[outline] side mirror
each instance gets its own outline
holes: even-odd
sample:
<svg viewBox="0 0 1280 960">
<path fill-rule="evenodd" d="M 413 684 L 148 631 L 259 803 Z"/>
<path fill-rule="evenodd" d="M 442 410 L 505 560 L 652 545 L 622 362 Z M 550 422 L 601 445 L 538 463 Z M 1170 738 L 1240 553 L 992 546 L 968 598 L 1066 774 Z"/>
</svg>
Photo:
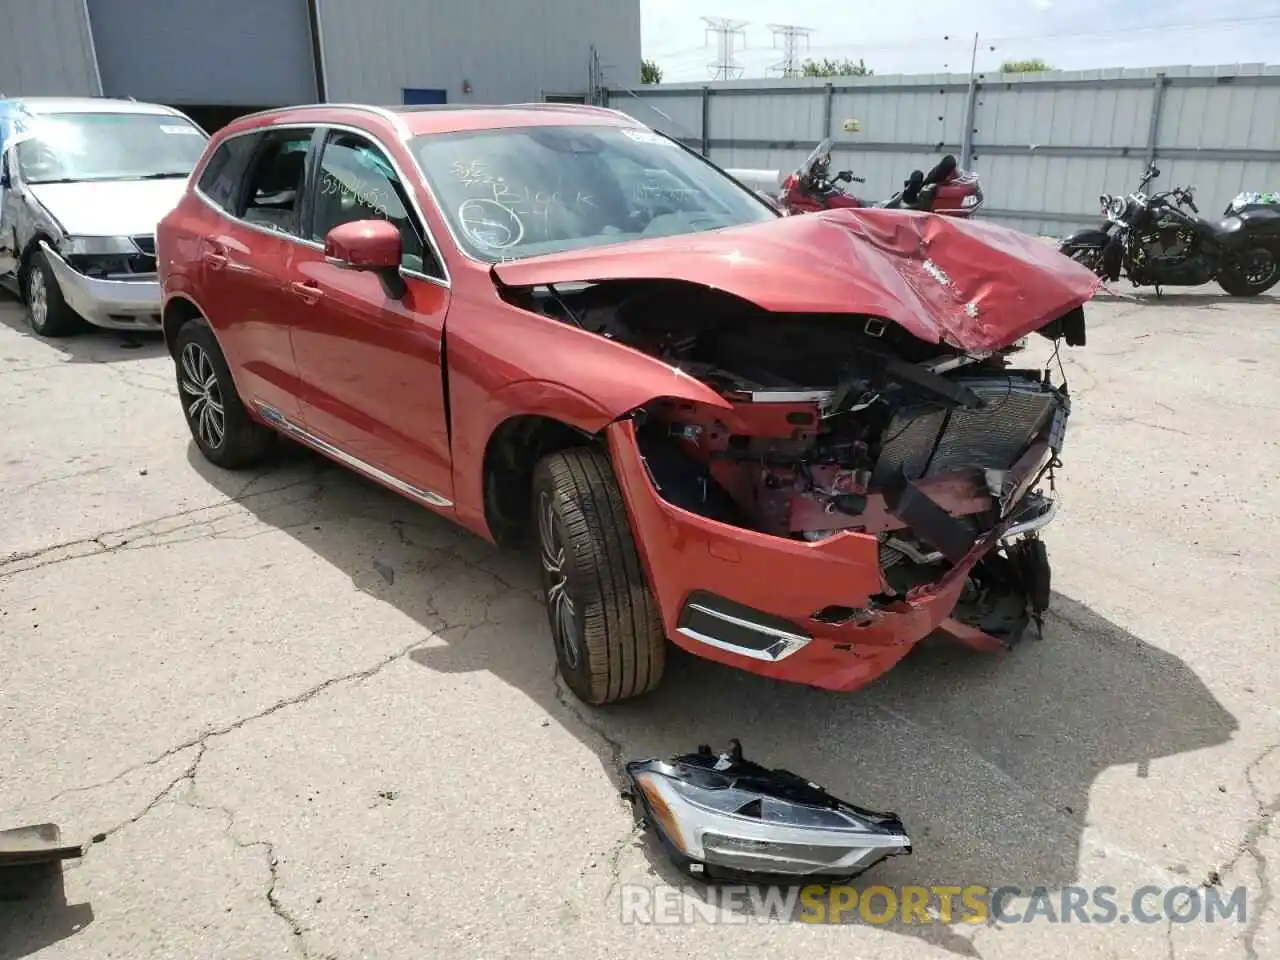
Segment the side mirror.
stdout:
<svg viewBox="0 0 1280 960">
<path fill-rule="evenodd" d="M 389 297 L 398 298 L 404 295 L 406 288 L 399 271 L 402 257 L 402 238 L 398 229 L 388 221 L 371 219 L 350 222 L 336 226 L 325 236 L 324 249 L 325 260 L 332 265 L 351 270 L 376 272 L 379 276 Z"/>
</svg>

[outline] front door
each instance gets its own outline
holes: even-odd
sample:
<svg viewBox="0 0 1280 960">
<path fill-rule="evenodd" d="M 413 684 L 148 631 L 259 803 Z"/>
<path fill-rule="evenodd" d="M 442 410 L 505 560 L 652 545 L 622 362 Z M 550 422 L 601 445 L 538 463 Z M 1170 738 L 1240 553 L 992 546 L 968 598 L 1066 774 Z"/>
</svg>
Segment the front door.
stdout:
<svg viewBox="0 0 1280 960">
<path fill-rule="evenodd" d="M 319 159 L 304 238 L 321 245 L 329 230 L 345 222 L 381 218 L 398 226 L 403 242 L 402 275 L 407 289 L 400 297 L 390 295 L 377 274 L 328 264 L 319 248 L 298 248 L 290 272 L 295 355 L 301 379 L 303 415 L 307 429 L 362 465 L 389 476 L 394 485 L 436 506 L 453 498 L 442 363 L 444 327 L 450 293 L 403 185 L 385 149 L 370 137 L 334 130 L 327 134 Z"/>
<path fill-rule="evenodd" d="M 12 150 L 1 150 L 0 155 L 0 277 L 16 272 L 18 253 L 17 225 L 18 221 L 17 205 L 19 201 L 18 192 L 13 188 L 16 181 L 12 174 Z"/>
</svg>

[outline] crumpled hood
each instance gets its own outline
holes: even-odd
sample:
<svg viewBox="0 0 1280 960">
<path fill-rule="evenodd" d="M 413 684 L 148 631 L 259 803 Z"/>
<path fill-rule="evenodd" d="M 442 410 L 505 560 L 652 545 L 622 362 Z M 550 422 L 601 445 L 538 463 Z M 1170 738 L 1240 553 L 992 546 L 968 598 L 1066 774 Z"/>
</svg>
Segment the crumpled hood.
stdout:
<svg viewBox="0 0 1280 960">
<path fill-rule="evenodd" d="M 691 282 L 730 293 L 771 312 L 870 315 L 890 320 L 926 343 L 944 342 L 967 352 L 1000 349 L 1037 330 L 1091 299 L 1102 281 L 1041 239 L 993 224 L 911 211 L 864 208 L 825 211 L 717 231 L 629 242 L 496 264 L 492 271 L 502 284 L 514 286 L 617 280 L 670 279 Z"/>
<path fill-rule="evenodd" d="M 150 180 L 116 180 L 58 184 L 33 184 L 26 187 L 72 236 L 120 236 L 153 235 L 160 220 L 176 206 L 186 189 L 187 179 L 175 177 L 170 179 Z"/>
</svg>

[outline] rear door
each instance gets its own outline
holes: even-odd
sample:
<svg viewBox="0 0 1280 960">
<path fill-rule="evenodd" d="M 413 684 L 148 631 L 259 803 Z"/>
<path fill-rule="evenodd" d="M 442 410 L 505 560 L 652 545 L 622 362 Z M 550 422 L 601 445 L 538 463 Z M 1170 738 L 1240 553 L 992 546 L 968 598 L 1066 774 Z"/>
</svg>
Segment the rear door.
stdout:
<svg viewBox="0 0 1280 960">
<path fill-rule="evenodd" d="M 435 506 L 453 498 L 443 373 L 443 334 L 450 289 L 401 176 L 388 150 L 371 135 L 333 128 L 324 135 L 311 192 L 304 238 L 315 246 L 296 249 L 291 271 L 293 344 L 302 381 L 303 415 L 308 429 L 360 464 L 387 475 L 404 491 Z M 345 269 L 326 262 L 322 248 L 326 234 L 338 224 L 367 219 L 384 219 L 398 226 L 404 244 L 401 273 L 406 288 L 402 297 L 390 296 L 376 273 Z"/>
<path fill-rule="evenodd" d="M 315 127 L 294 127 L 250 135 L 254 139 L 239 147 L 240 156 L 229 156 L 221 173 L 206 169 L 199 186 L 222 192 L 206 200 L 227 215 L 214 217 L 212 228 L 201 237 L 200 306 L 205 310 L 235 371 L 238 388 L 246 402 L 300 423 L 298 371 L 294 360 L 289 315 L 293 300 L 286 291 L 286 276 L 292 256 L 301 245 L 301 204 Z"/>
</svg>

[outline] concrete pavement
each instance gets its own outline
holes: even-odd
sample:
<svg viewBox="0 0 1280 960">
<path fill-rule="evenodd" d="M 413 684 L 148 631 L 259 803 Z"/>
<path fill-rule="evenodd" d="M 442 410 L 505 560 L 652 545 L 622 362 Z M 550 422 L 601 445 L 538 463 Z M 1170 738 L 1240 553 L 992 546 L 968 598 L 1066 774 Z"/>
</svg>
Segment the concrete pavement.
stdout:
<svg viewBox="0 0 1280 960">
<path fill-rule="evenodd" d="M 257 474 L 230 474 L 204 463 L 189 442 L 163 346 L 100 332 L 59 343 L 32 338 L 12 302 L 0 306 L 0 827 L 53 819 L 71 836 L 106 835 L 37 902 L 0 905 L 0 958 L 223 958 L 616 957 L 620 955 L 1058 958 L 1257 958 L 1280 954 L 1280 927 L 1272 891 L 1280 850 L 1273 824 L 1280 802 L 1280 439 L 1280 302 L 1241 303 L 1198 293 L 1155 301 L 1102 299 L 1090 309 L 1089 347 L 1063 352 L 1076 404 L 1059 483 L 1065 506 L 1048 534 L 1057 594 L 1044 636 L 1001 658 L 928 645 L 868 691 L 847 696 L 776 684 L 677 654 L 656 694 L 600 711 L 577 704 L 558 680 L 530 559 L 497 551 L 397 496 L 296 448 Z M 1142 885 L 1248 887 L 1245 923 L 1032 923 L 623 925 L 619 910 L 627 887 L 679 883 L 659 852 L 637 835 L 618 789 L 619 760 L 724 744 L 738 736 L 752 758 L 796 770 L 855 802 L 900 813 L 917 843 L 914 855 L 880 865 L 858 883 L 1114 888 L 1122 905 Z"/>
</svg>

